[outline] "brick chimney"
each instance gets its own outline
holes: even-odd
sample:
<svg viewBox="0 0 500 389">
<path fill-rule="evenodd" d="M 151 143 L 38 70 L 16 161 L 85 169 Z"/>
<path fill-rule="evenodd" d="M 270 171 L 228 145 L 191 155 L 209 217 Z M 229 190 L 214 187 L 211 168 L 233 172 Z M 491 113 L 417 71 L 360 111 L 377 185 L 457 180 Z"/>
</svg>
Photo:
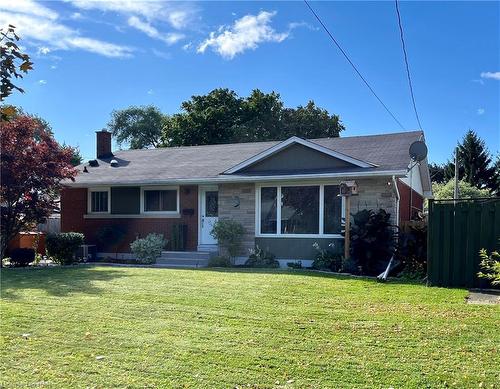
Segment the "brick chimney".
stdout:
<svg viewBox="0 0 500 389">
<path fill-rule="evenodd" d="M 112 156 L 111 145 L 111 133 L 104 129 L 96 132 L 96 157 L 100 159 L 103 158 L 107 158 Z"/>
</svg>

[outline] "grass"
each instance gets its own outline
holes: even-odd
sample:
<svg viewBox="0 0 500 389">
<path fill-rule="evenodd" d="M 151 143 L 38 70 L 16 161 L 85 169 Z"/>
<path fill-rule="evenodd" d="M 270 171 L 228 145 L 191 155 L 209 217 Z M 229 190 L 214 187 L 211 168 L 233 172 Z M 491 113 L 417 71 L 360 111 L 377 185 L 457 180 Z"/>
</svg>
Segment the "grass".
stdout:
<svg viewBox="0 0 500 389">
<path fill-rule="evenodd" d="M 430 288 L 415 284 L 395 283 L 380 284 L 370 280 L 291 271 L 207 270 L 184 270 L 102 267 L 37 269 L 2 269 L 1 307 L 0 386 L 5 387 L 179 387 L 232 388 L 236 387 L 339 388 L 384 388 L 499 387 L 500 310 L 498 306 L 468 305 L 464 303 L 467 291 L 458 289 Z"/>
</svg>

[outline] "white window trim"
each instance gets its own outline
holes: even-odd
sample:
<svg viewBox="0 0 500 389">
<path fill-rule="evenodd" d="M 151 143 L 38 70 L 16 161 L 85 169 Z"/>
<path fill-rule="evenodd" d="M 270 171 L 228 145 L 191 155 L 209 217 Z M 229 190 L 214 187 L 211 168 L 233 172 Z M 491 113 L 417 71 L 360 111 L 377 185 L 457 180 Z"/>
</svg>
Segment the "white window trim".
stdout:
<svg viewBox="0 0 500 389">
<path fill-rule="evenodd" d="M 87 194 L 87 212 L 88 214 L 97 215 L 110 214 L 111 212 L 111 191 L 110 187 L 92 187 L 88 189 Z M 94 192 L 107 192 L 108 194 L 108 210 L 103 212 L 93 212 L 92 209 L 92 193 Z"/>
<path fill-rule="evenodd" d="M 255 225 L 256 237 L 269 238 L 343 238 L 342 234 L 324 234 L 324 186 L 339 185 L 339 183 L 320 183 L 316 182 L 300 183 L 269 183 L 258 185 L 256 185 L 256 189 L 255 197 L 256 201 L 255 210 Z M 293 187 L 295 186 L 319 186 L 319 234 L 285 234 L 281 233 L 281 203 L 277 208 L 277 233 L 260 233 L 261 223 L 261 189 L 264 187 L 277 187 L 277 201 L 281 201 L 281 187 Z M 345 219 L 345 198 L 342 196 L 341 207 L 341 220 Z"/>
<path fill-rule="evenodd" d="M 176 216 L 180 214 L 180 190 L 179 186 L 141 186 L 140 205 L 140 215 L 174 215 Z M 150 190 L 176 190 L 176 211 L 145 211 L 145 201 L 144 192 Z"/>
</svg>

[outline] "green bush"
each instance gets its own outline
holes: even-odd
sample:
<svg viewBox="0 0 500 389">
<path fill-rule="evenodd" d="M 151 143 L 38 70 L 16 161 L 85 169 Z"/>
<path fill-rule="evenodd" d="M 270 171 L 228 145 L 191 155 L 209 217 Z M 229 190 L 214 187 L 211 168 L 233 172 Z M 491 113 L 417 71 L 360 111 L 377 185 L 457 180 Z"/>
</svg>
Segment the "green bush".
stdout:
<svg viewBox="0 0 500 389">
<path fill-rule="evenodd" d="M 342 264 L 342 255 L 339 253 L 332 250 L 335 244 L 331 243 L 328 245 L 329 249 L 322 249 L 316 241 L 313 245 L 317 252 L 317 255 L 312 264 L 312 268 L 318 270 L 326 270 L 336 272 L 340 271 Z"/>
<path fill-rule="evenodd" d="M 408 231 L 399 233 L 398 246 L 396 258 L 401 262 L 399 277 L 409 279 L 423 279 L 427 273 L 427 225 L 416 226 L 410 226 Z"/>
<path fill-rule="evenodd" d="M 239 223 L 233 220 L 218 220 L 214 225 L 211 234 L 218 242 L 218 244 L 226 250 L 232 260 L 240 252 L 244 230 L 243 226 Z"/>
<path fill-rule="evenodd" d="M 351 227 L 351 242 L 350 253 L 352 258 L 357 261 L 362 274 L 371 275 L 376 275 L 385 269 L 389 260 L 395 251 L 397 239 L 396 227 L 390 224 L 390 214 L 381 208 L 378 212 L 371 210 L 362 210 L 353 215 L 353 224 Z"/>
<path fill-rule="evenodd" d="M 497 251 L 492 251 L 489 255 L 485 249 L 480 249 L 480 256 L 481 260 L 480 265 L 481 270 L 478 274 L 478 277 L 489 280 L 492 286 L 500 286 L 500 253 Z"/>
<path fill-rule="evenodd" d="M 216 257 L 211 257 L 208 262 L 208 266 L 211 267 L 230 267 L 232 266 L 230 258 L 226 256 L 214 256 Z"/>
<path fill-rule="evenodd" d="M 76 262 L 75 254 L 80 245 L 84 244 L 84 236 L 82 233 L 70 232 L 62 233 L 48 234 L 46 238 L 46 247 L 48 255 L 52 258 L 53 261 L 62 265 L 67 265 Z"/>
<path fill-rule="evenodd" d="M 345 273 L 355 274 L 359 274 L 360 272 L 359 264 L 358 263 L 355 259 L 351 258 L 343 258 L 342 261 L 340 272 Z"/>
<path fill-rule="evenodd" d="M 28 264 L 35 261 L 35 251 L 30 248 L 15 248 L 10 253 L 10 262 L 11 266 L 18 267 L 24 267 L 30 265 Z"/>
<path fill-rule="evenodd" d="M 163 236 L 164 235 L 152 233 L 143 238 L 138 238 L 133 242 L 130 245 L 131 250 L 135 256 L 138 263 L 149 264 L 153 264 L 160 255 L 167 242 L 166 242 Z"/>
<path fill-rule="evenodd" d="M 277 268 L 280 266 L 278 261 L 275 259 L 275 255 L 268 251 L 260 248 L 259 246 L 256 246 L 254 250 L 251 250 L 250 256 L 245 263 L 245 266 L 249 267 L 260 268 Z"/>
</svg>

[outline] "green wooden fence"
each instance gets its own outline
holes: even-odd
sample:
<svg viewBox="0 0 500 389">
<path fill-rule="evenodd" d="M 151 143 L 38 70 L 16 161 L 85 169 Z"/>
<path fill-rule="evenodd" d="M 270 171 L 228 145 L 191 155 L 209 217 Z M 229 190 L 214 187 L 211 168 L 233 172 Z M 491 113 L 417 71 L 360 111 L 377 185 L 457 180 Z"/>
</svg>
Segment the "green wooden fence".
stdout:
<svg viewBox="0 0 500 389">
<path fill-rule="evenodd" d="M 485 286 L 485 282 L 477 278 L 477 273 L 479 269 L 479 248 L 485 248 L 490 251 L 499 248 L 500 230 L 500 198 L 486 199 L 462 200 L 455 201 L 451 200 L 429 200 L 428 256 L 428 280 L 430 285 L 450 287 L 476 287 Z"/>
</svg>

